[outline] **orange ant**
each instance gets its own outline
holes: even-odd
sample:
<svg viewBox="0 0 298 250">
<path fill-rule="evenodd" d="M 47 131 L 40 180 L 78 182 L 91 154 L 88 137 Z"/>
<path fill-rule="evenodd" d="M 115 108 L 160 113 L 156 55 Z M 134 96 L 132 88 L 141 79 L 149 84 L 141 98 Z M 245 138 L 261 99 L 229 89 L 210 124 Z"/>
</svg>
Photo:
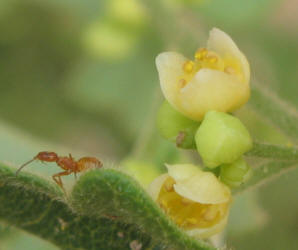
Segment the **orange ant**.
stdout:
<svg viewBox="0 0 298 250">
<path fill-rule="evenodd" d="M 101 161 L 94 157 L 83 157 L 78 160 L 79 161 L 74 160 L 74 159 L 70 153 L 68 157 L 66 156 L 59 157 L 55 152 L 42 151 L 44 152 L 39 152 L 34 158 L 29 161 L 25 163 L 16 171 L 16 176 L 20 172 L 22 168 L 23 168 L 30 163 L 36 160 L 39 160 L 43 162 L 54 162 L 65 171 L 55 174 L 52 177 L 55 182 L 64 190 L 63 184 L 61 178 L 61 176 L 65 176 L 74 173 L 75 177 L 78 172 L 81 172 L 88 169 L 95 168 L 101 168 L 103 165 Z"/>
</svg>

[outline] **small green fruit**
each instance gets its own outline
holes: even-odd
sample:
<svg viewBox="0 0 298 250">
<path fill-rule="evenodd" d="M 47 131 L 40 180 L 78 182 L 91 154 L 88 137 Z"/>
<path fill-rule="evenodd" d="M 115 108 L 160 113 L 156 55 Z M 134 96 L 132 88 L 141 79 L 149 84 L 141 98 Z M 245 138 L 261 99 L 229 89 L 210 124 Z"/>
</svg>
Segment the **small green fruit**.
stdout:
<svg viewBox="0 0 298 250">
<path fill-rule="evenodd" d="M 191 148 L 195 148 L 195 143 L 194 136 L 200 124 L 200 123 L 192 120 L 186 117 L 177 111 L 165 100 L 158 113 L 157 118 L 157 126 L 162 136 L 167 139 L 171 141 L 176 143 L 177 147 L 188 149 Z"/>
<path fill-rule="evenodd" d="M 222 164 L 231 163 L 235 161 L 240 158 L 242 154 L 248 151 L 252 148 L 252 140 L 249 133 L 245 127 L 239 119 L 231 115 L 221 112 L 213 111 L 209 111 L 205 116 L 205 117 L 195 136 L 196 143 L 198 152 L 202 158 L 205 165 L 210 168 L 214 168 Z"/>
<path fill-rule="evenodd" d="M 250 177 L 252 172 L 251 168 L 245 161 L 242 157 L 241 158 L 230 164 L 223 164 L 220 168 L 220 180 L 224 183 L 231 187 L 235 187 L 239 186 L 245 182 Z"/>
</svg>

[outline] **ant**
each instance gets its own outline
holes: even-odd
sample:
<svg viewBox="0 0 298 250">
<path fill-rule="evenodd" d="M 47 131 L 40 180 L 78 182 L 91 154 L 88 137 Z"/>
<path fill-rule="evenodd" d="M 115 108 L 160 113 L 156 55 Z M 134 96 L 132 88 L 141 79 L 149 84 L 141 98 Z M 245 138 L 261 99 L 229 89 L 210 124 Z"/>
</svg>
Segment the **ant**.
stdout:
<svg viewBox="0 0 298 250">
<path fill-rule="evenodd" d="M 22 168 L 23 168 L 30 163 L 36 160 L 40 160 L 42 162 L 54 162 L 65 171 L 55 174 L 52 177 L 55 182 L 64 190 L 63 184 L 61 178 L 61 176 L 65 176 L 74 173 L 75 177 L 78 172 L 81 172 L 88 169 L 95 168 L 101 168 L 103 165 L 101 161 L 94 157 L 84 157 L 80 158 L 77 162 L 72 156 L 72 155 L 59 157 L 55 152 L 42 151 L 37 154 L 34 158 L 25 163 L 16 171 L 16 176 L 20 172 Z"/>
</svg>

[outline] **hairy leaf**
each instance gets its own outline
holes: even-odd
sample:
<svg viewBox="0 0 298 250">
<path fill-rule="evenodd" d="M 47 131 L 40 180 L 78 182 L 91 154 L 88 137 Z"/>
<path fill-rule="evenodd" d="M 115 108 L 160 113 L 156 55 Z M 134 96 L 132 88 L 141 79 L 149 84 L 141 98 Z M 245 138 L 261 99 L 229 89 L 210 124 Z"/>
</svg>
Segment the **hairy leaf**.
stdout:
<svg viewBox="0 0 298 250">
<path fill-rule="evenodd" d="M 187 235 L 170 221 L 141 187 L 141 186 L 130 177 L 118 171 L 111 169 L 93 170 L 82 176 L 75 186 L 72 193 L 73 205 L 75 209 L 82 213 L 90 215 L 99 218 L 104 215 L 126 223 L 135 223 L 144 232 L 152 236 L 155 240 L 160 241 L 169 249 L 215 249 L 202 241 L 196 240 Z"/>
<path fill-rule="evenodd" d="M 266 163 L 254 169 L 253 174 L 253 176 L 244 184 L 239 187 L 233 191 L 233 194 L 238 194 L 248 189 L 251 189 L 256 187 L 267 182 L 275 177 L 277 177 L 283 173 L 288 171 L 297 167 L 297 160 L 296 162 L 290 161 L 278 161 L 274 160 Z"/>
<path fill-rule="evenodd" d="M 267 120 L 277 128 L 284 134 L 288 136 L 292 140 L 298 142 L 298 111 L 293 107 L 286 103 L 280 99 L 275 95 L 268 90 L 265 91 L 258 87 L 254 87 L 252 90 L 252 94 L 251 99 L 249 103 L 254 109 L 257 112 L 266 120 Z"/>
<path fill-rule="evenodd" d="M 158 244 L 153 244 L 150 236 L 143 233 L 134 226 L 107 218 L 93 217 L 76 213 L 68 206 L 62 192 L 57 185 L 51 183 L 39 177 L 24 173 L 21 173 L 17 178 L 15 175 L 15 170 L 1 163 L 0 166 L 0 219 L 7 223 L 23 229 L 53 243 L 63 249 L 131 249 L 131 244 L 142 245 L 143 249 L 162 249 Z"/>
<path fill-rule="evenodd" d="M 248 156 L 253 156 L 257 157 L 268 158 L 284 160 L 297 160 L 298 162 L 298 149 L 294 147 L 290 146 L 289 147 L 274 145 L 258 143 L 254 143 L 253 149 L 246 154 Z"/>
</svg>

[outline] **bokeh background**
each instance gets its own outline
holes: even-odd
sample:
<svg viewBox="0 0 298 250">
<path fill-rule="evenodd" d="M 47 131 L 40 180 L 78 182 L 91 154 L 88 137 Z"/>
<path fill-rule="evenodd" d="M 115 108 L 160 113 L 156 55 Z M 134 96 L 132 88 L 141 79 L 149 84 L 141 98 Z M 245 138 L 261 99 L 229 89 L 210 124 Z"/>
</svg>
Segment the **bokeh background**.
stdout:
<svg viewBox="0 0 298 250">
<path fill-rule="evenodd" d="M 230 34 L 247 57 L 251 65 L 253 81 L 267 88 L 293 107 L 298 107 L 298 2 L 294 0 L 86 0 L 0 0 L 0 159 L 18 166 L 42 150 L 53 150 L 61 154 L 72 152 L 74 156 L 92 155 L 116 165 L 125 159 L 132 158 L 161 169 L 164 162 L 176 162 L 190 156 L 159 137 L 155 130 L 154 123 L 156 109 L 162 100 L 154 61 L 157 54 L 166 50 L 176 50 L 191 57 L 196 48 L 204 45 L 211 27 L 217 27 Z M 252 250 L 279 249 L 295 250 L 298 245 L 298 171 L 293 171 L 254 191 L 247 192 L 235 199 L 226 236 L 228 249 Z M 49 250 L 58 249 L 51 244 L 13 227 L 0 222 L 0 250 L 42 249 Z M 238 112 L 256 140 L 287 145 L 291 141 L 277 131 L 251 109 Z M 36 163 L 26 169 L 47 177 L 60 170 L 53 165 L 46 166 Z M 69 185 L 73 182 L 73 178 L 67 178 Z"/>
</svg>

